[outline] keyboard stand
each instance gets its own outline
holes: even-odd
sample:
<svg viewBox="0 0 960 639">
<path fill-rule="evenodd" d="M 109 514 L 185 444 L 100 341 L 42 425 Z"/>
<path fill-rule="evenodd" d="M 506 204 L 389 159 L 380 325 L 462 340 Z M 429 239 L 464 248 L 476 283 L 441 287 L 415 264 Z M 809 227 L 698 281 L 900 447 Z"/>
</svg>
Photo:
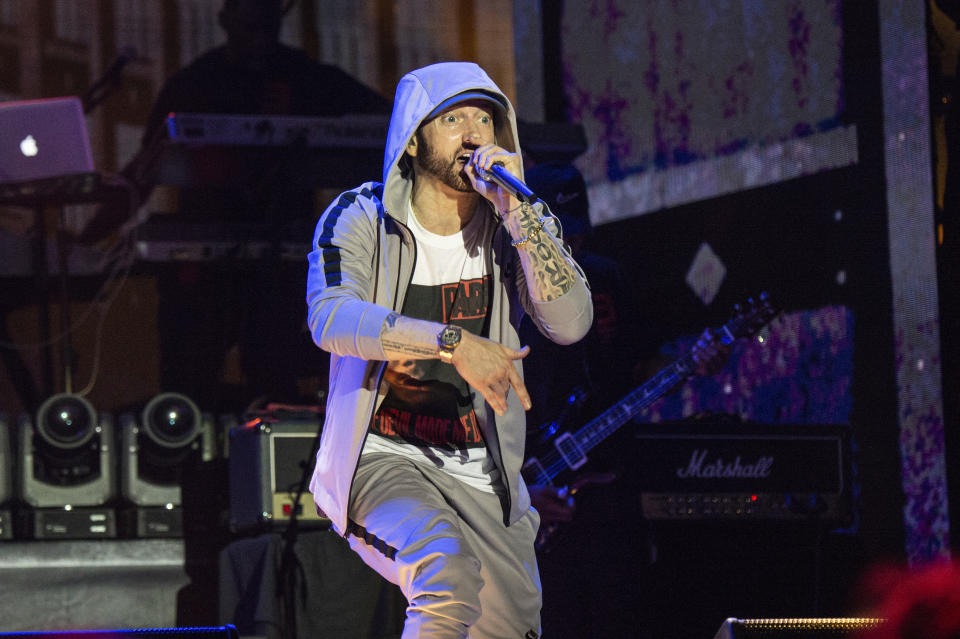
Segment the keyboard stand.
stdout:
<svg viewBox="0 0 960 639">
<path fill-rule="evenodd" d="M 31 250 L 34 290 L 39 293 L 35 298 L 38 309 L 38 332 L 43 354 L 41 362 L 41 389 L 34 388 L 29 379 L 20 381 L 18 391 L 27 410 L 34 411 L 40 398 L 53 394 L 55 385 L 52 352 L 53 343 L 59 339 L 62 371 L 62 390 L 68 393 L 73 392 L 73 352 L 70 331 L 70 289 L 69 258 L 72 239 L 66 229 L 66 205 L 100 202 L 115 189 L 105 185 L 101 173 L 80 173 L 28 181 L 0 183 L 0 205 L 23 206 L 34 210 L 34 224 Z M 57 296 L 59 300 L 59 338 L 51 334 L 50 294 L 53 287 L 48 266 L 47 237 L 49 231 L 46 212 L 53 208 L 57 208 L 57 225 L 55 232 L 58 270 L 57 279 Z M 14 367 L 26 370 L 21 357 L 19 362 L 14 362 Z M 19 357 L 18 351 L 10 350 L 14 357 Z"/>
</svg>

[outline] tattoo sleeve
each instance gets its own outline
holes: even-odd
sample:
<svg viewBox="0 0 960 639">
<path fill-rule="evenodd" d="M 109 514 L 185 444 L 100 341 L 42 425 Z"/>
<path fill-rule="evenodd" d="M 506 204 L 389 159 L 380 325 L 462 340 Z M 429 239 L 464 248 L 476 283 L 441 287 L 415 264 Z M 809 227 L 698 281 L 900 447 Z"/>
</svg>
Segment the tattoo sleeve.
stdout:
<svg viewBox="0 0 960 639">
<path fill-rule="evenodd" d="M 533 206 L 523 205 L 520 209 L 508 222 L 508 229 L 515 240 L 530 238 L 518 248 L 522 267 L 525 273 L 531 295 L 538 301 L 550 301 L 559 297 L 571 289 L 577 276 L 575 270 L 556 242 L 548 236 L 550 231 L 543 229 L 537 232 L 539 224 Z"/>
</svg>

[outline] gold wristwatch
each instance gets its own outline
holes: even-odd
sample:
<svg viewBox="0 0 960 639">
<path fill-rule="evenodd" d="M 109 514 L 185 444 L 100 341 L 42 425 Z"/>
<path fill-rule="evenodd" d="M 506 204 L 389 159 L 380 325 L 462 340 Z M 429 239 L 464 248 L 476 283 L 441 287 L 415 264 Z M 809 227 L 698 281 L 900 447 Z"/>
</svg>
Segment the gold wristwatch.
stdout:
<svg viewBox="0 0 960 639">
<path fill-rule="evenodd" d="M 438 345 L 438 356 L 440 360 L 447 363 L 451 363 L 454 351 L 461 341 L 462 335 L 462 329 L 454 325 L 446 325 L 438 335 L 437 339 Z"/>
</svg>

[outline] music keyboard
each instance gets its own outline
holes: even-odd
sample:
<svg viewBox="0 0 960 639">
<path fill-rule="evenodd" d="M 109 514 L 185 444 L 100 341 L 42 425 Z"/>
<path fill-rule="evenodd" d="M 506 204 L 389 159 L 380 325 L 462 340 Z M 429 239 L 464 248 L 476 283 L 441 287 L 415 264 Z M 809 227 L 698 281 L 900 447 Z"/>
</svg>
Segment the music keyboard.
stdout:
<svg viewBox="0 0 960 639">
<path fill-rule="evenodd" d="M 170 113 L 167 119 L 167 134 L 156 141 L 142 176 L 146 183 L 182 186 L 227 187 L 261 182 L 265 175 L 274 177 L 288 187 L 307 188 L 322 187 L 347 189 L 365 181 L 381 179 L 383 157 L 389 118 L 383 115 L 361 114 L 338 117 L 277 116 L 183 113 Z M 555 161 L 571 161 L 587 148 L 583 125 L 563 123 L 535 123 L 519 121 L 517 126 L 521 148 L 538 162 Z"/>
<path fill-rule="evenodd" d="M 304 261 L 311 248 L 310 231 L 279 233 L 276 226 L 264 224 L 238 223 L 218 223 L 210 222 L 196 223 L 162 220 L 149 220 L 137 228 L 135 244 L 137 259 L 147 262 L 208 262 L 222 260 L 265 260 Z"/>
<path fill-rule="evenodd" d="M 383 153 L 389 117 L 381 115 L 363 114 L 338 117 L 276 116 L 183 113 L 170 113 L 166 121 L 169 142 L 180 144 L 203 144 L 241 146 L 284 146 L 301 145 L 311 148 L 352 148 L 374 149 Z"/>
</svg>

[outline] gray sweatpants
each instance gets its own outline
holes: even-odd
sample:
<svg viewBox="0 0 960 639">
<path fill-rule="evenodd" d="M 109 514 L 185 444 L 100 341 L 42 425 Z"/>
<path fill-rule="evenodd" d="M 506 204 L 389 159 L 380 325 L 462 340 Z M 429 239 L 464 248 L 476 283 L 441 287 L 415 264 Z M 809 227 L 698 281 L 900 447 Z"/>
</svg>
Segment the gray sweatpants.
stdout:
<svg viewBox="0 0 960 639">
<path fill-rule="evenodd" d="M 347 536 L 350 545 L 371 568 L 401 588 L 409 603 L 402 638 L 536 639 L 540 631 L 541 585 L 533 546 L 540 518 L 532 507 L 522 519 L 509 527 L 503 524 L 503 507 L 498 496 L 474 488 L 441 470 L 391 453 L 362 455 L 351 490 L 350 521 L 362 528 Z"/>
</svg>

